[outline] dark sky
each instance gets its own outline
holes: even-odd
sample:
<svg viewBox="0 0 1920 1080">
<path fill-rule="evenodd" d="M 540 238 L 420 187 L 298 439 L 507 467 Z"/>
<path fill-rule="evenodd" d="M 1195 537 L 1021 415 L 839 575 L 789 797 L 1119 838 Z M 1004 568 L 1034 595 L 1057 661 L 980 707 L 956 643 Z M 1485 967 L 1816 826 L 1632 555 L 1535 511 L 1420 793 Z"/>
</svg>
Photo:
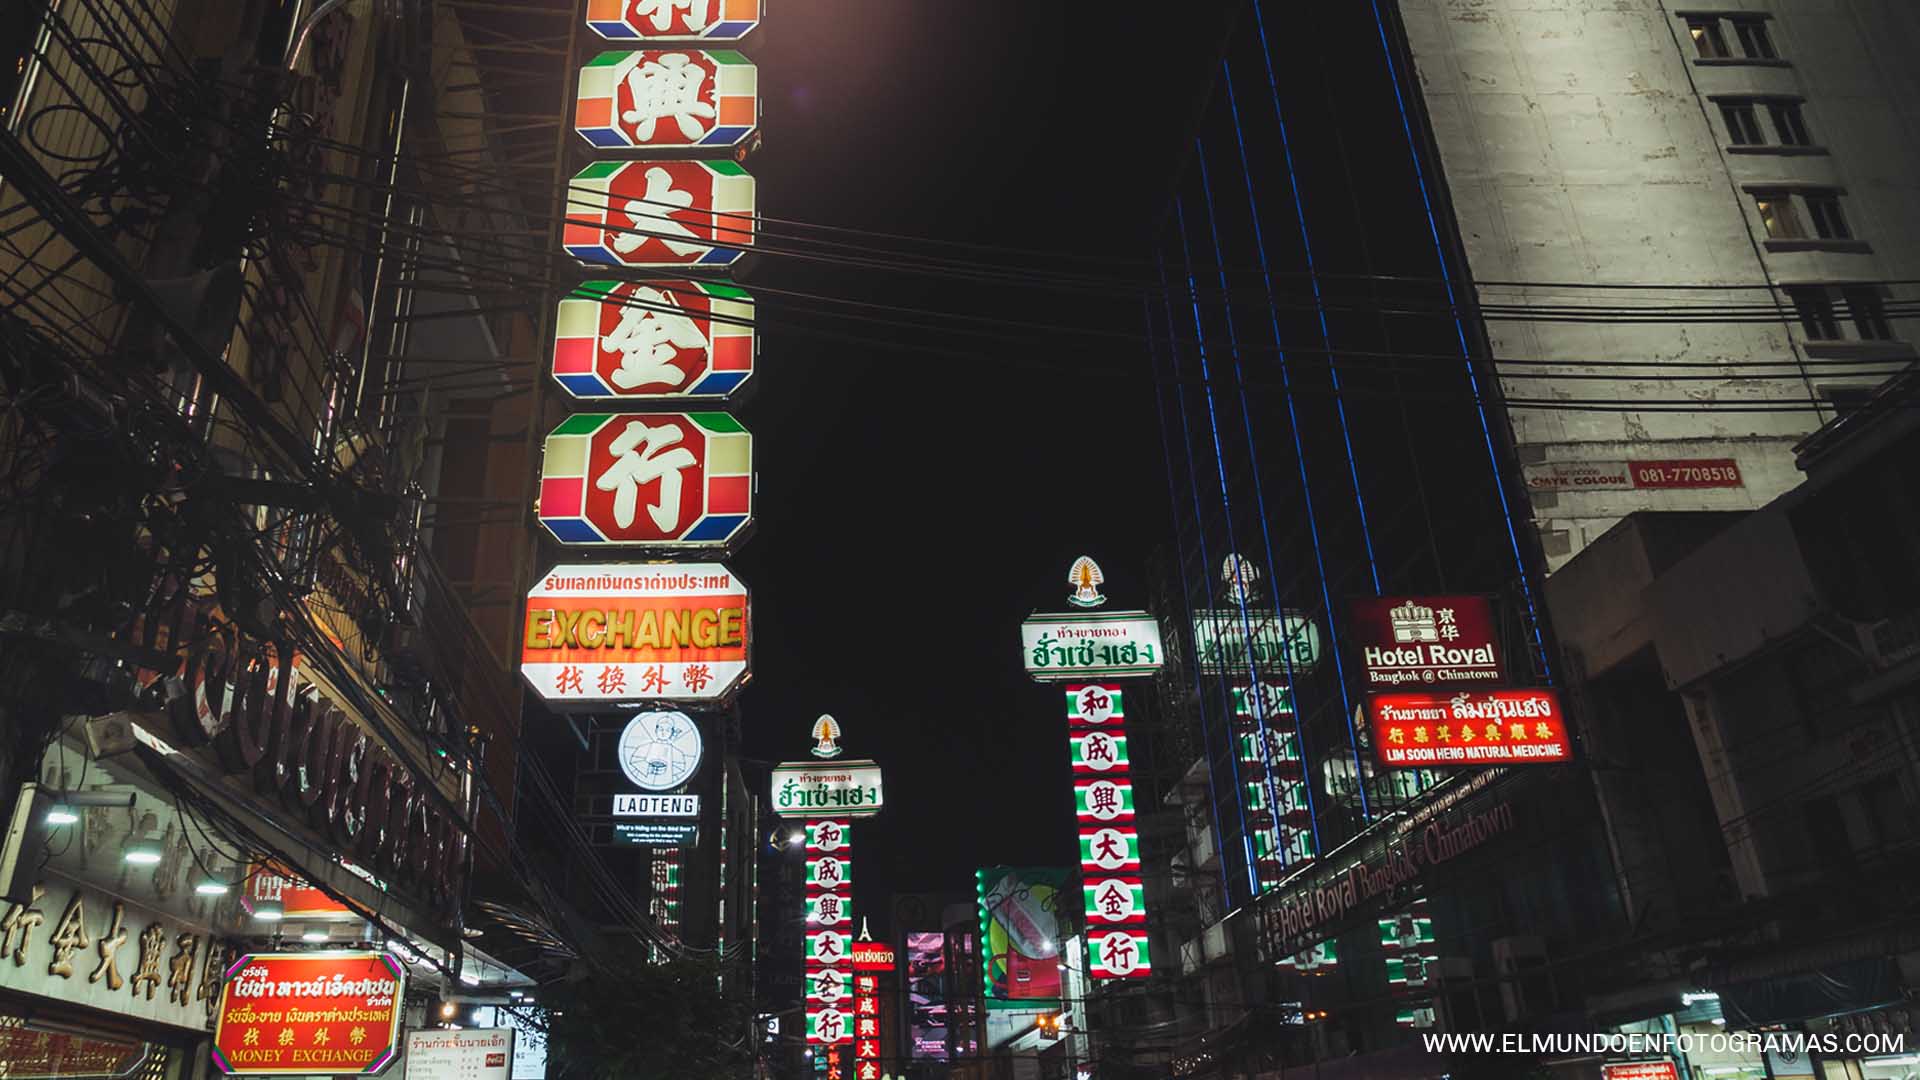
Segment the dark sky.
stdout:
<svg viewBox="0 0 1920 1080">
<path fill-rule="evenodd" d="M 1115 605 L 1145 604 L 1144 557 L 1168 536 L 1166 485 L 1143 342 L 1122 338 L 1069 350 L 1058 336 L 1037 333 L 983 340 L 835 324 L 869 340 L 847 344 L 780 327 L 809 318 L 762 300 L 763 344 L 757 391 L 740 412 L 756 435 L 759 531 L 732 562 L 755 591 L 755 676 L 742 701 L 747 756 L 772 760 L 804 757 L 810 721 L 827 711 L 843 722 L 849 755 L 877 758 L 886 770 L 888 810 L 857 833 L 857 908 L 878 913 L 890 891 L 971 889 L 973 867 L 989 863 L 1069 864 L 1074 855 L 1065 731 L 1059 696 L 1028 681 L 1019 665 L 1017 624 L 1030 610 L 1064 607 L 1066 566 L 1083 551 L 1103 563 Z M 1136 275 L 1180 159 L 1183 140 L 1212 68 L 1221 5 L 1090 5 L 1007 0 L 830 0 L 778 4 L 746 50 L 760 67 L 766 145 L 749 161 L 767 217 L 940 239 L 1081 253 L 1105 260 L 1069 268 Z M 1072 295 L 1025 286 L 990 287 L 763 255 L 742 276 L 745 284 L 1034 322 L 1135 332 L 1142 326 L 1138 298 L 1118 292 Z M 951 251 L 1020 268 L 1020 255 Z"/>
</svg>

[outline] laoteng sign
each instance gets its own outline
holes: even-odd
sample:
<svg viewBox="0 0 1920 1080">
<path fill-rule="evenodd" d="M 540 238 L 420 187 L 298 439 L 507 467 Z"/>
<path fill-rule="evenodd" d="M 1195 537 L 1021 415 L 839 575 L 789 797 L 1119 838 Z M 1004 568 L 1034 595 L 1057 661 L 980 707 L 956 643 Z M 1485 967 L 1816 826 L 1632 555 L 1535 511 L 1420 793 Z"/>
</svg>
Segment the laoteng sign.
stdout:
<svg viewBox="0 0 1920 1080">
<path fill-rule="evenodd" d="M 521 672 L 535 692 L 551 705 L 588 707 L 642 700 L 701 703 L 725 700 L 746 680 L 749 669 L 749 592 L 727 567 L 718 563 L 570 565 L 556 566 L 528 593 L 521 660 Z"/>
<path fill-rule="evenodd" d="M 1144 610 L 1046 614 L 1034 614 L 1021 625 L 1023 659 L 1028 675 L 1039 681 L 1070 680 L 1153 674 L 1166 659 L 1157 621 Z"/>
<path fill-rule="evenodd" d="M 825 763 L 784 763 L 775 767 L 772 774 L 772 790 L 775 814 L 783 817 L 870 816 L 882 809 L 883 793 L 880 767 L 873 761 L 850 760 Z"/>
</svg>

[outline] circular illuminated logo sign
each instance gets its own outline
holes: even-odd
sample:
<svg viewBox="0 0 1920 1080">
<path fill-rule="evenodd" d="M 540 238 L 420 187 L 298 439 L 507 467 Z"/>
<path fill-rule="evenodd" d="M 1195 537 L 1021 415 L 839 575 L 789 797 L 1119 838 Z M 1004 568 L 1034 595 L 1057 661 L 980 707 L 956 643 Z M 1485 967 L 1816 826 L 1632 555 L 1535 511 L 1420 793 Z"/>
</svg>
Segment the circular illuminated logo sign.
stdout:
<svg viewBox="0 0 1920 1080">
<path fill-rule="evenodd" d="M 640 713 L 630 721 L 619 738 L 617 752 L 621 769 L 634 784 L 648 791 L 667 791 L 686 783 L 699 768 L 703 751 L 703 743 L 697 724 L 685 714 L 677 711 Z"/>
</svg>

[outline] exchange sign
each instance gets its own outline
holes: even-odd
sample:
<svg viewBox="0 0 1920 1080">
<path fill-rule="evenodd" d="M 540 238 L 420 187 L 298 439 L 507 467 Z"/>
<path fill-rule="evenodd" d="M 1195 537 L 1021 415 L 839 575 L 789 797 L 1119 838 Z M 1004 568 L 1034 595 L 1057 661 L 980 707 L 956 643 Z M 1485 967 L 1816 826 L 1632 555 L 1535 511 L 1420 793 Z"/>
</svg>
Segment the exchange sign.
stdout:
<svg viewBox="0 0 1920 1080">
<path fill-rule="evenodd" d="M 719 562 L 670 565 L 560 565 L 544 577 L 528 593 L 520 670 L 530 686 L 551 705 L 580 707 L 647 700 L 701 703 L 724 700 L 746 680 L 749 669 L 749 594 L 746 586 Z"/>
<path fill-rule="evenodd" d="M 570 185 L 562 243 L 569 254 L 585 263 L 621 267 L 720 267 L 732 264 L 754 241 L 755 181 L 740 165 L 728 161 L 638 161 L 593 163 L 577 174 Z"/>
<path fill-rule="evenodd" d="M 772 772 L 772 788 L 775 814 L 782 817 L 871 816 L 882 808 L 883 792 L 880 766 L 869 759 L 828 762 L 790 762 L 777 765 Z"/>
<path fill-rule="evenodd" d="M 585 18 L 587 26 L 602 38 L 615 41 L 731 41 L 740 39 L 757 26 L 762 18 L 761 0 L 585 0 Z"/>
<path fill-rule="evenodd" d="M 1143 610 L 1046 614 L 1035 614 L 1023 622 L 1021 628 L 1024 665 L 1031 678 L 1042 681 L 1154 674 L 1165 660 L 1158 622 Z"/>
<path fill-rule="evenodd" d="M 1563 712 L 1556 692 L 1549 688 L 1507 690 L 1369 694 L 1365 705 L 1376 755 L 1382 764 L 1395 767 L 1560 763 L 1572 758 Z"/>
<path fill-rule="evenodd" d="M 601 53 L 582 68 L 576 99 L 574 129 L 596 148 L 631 150 L 727 150 L 745 141 L 758 125 L 757 69 L 741 54 L 733 50 L 653 49 Z"/>
<path fill-rule="evenodd" d="M 553 377 L 576 399 L 619 398 L 640 401 L 693 397 L 726 397 L 753 374 L 756 357 L 753 302 L 746 292 L 729 284 L 683 281 L 646 282 L 589 281 L 581 284 L 558 305 L 553 362 Z"/>
<path fill-rule="evenodd" d="M 404 967 L 393 956 L 378 952 L 321 951 L 308 953 L 243 955 L 231 966 L 219 1001 L 212 1053 L 213 1062 L 225 1073 L 256 1075 L 356 1075 L 377 1073 L 398 1054 L 405 978 Z"/>
<path fill-rule="evenodd" d="M 726 412 L 574 415 L 557 427 L 546 439 L 537 512 L 542 526 L 562 544 L 643 547 L 657 549 L 724 549 L 742 537 L 751 519 L 753 479 L 751 435 Z"/>
</svg>

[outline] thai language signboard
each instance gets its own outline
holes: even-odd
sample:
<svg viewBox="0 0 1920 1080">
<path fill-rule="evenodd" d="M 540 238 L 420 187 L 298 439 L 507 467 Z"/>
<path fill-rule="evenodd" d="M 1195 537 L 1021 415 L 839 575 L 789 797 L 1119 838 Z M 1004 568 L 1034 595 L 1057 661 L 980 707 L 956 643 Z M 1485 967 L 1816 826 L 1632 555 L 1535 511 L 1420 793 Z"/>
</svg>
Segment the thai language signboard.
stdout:
<svg viewBox="0 0 1920 1080">
<path fill-rule="evenodd" d="M 772 789 L 774 812 L 781 817 L 869 816 L 881 810 L 884 795 L 880 767 L 869 759 L 827 762 L 792 762 L 779 764 L 772 770 Z"/>
<path fill-rule="evenodd" d="M 593 163 L 574 176 L 569 191 L 561 244 L 570 255 L 584 263 L 618 267 L 726 267 L 754 244 L 755 182 L 741 166 L 729 161 L 634 161 Z"/>
<path fill-rule="evenodd" d="M 752 375 L 756 358 L 753 300 L 745 291 L 727 283 L 684 280 L 642 282 L 583 281 L 557 305 L 552 375 L 573 397 L 584 399 L 617 398 L 646 402 L 665 399 L 726 397 Z"/>
<path fill-rule="evenodd" d="M 668 550 L 724 550 L 743 536 L 752 516 L 753 476 L 752 436 L 729 413 L 578 414 L 557 426 L 545 441 L 537 511 L 540 524 L 561 544 L 609 547 L 618 546 Z"/>
<path fill-rule="evenodd" d="M 1246 674 L 1256 670 L 1264 677 L 1281 677 L 1310 671 L 1320 663 L 1323 645 L 1318 627 L 1304 612 L 1228 608 L 1196 610 L 1192 620 L 1196 662 L 1201 672 Z"/>
<path fill-rule="evenodd" d="M 1571 761 L 1572 755 L 1558 693 L 1548 688 L 1370 694 L 1365 705 L 1374 749 L 1381 764 L 1394 767 L 1508 764 L 1547 764 Z"/>
<path fill-rule="evenodd" d="M 243 955 L 229 969 L 218 1008 L 212 1054 L 215 1064 L 225 1073 L 253 1075 L 371 1074 L 385 1068 L 397 1053 L 405 980 L 404 967 L 390 954 L 374 952 L 322 951 L 308 953 Z"/>
<path fill-rule="evenodd" d="M 717 151 L 724 153 L 746 140 L 758 125 L 760 109 L 755 66 L 736 50 L 647 49 L 601 53 L 581 68 L 575 103 L 574 130 L 598 149 L 626 150 Z"/>
<path fill-rule="evenodd" d="M 1164 663 L 1165 655 L 1158 622 L 1145 611 L 1115 611 L 1038 614 L 1029 617 L 1021 625 L 1023 659 L 1027 673 L 1039 681 L 1068 680 L 1085 678 L 1152 675 Z"/>
<path fill-rule="evenodd" d="M 1497 627 L 1488 598 L 1479 595 L 1371 597 L 1352 601 L 1351 636 L 1359 653 L 1366 687 L 1375 691 L 1399 687 L 1470 685 L 1497 686 L 1507 680 L 1499 652 Z"/>
<path fill-rule="evenodd" d="M 582 707 L 649 700 L 702 703 L 724 700 L 746 680 L 749 669 L 749 589 L 725 566 L 715 562 L 669 565 L 566 564 L 555 567 L 528 592 L 520 669 L 531 688 L 550 705 Z"/>
<path fill-rule="evenodd" d="M 510 1028 L 423 1030 L 410 1032 L 406 1038 L 405 1080 L 511 1080 L 516 1032 Z"/>
</svg>

